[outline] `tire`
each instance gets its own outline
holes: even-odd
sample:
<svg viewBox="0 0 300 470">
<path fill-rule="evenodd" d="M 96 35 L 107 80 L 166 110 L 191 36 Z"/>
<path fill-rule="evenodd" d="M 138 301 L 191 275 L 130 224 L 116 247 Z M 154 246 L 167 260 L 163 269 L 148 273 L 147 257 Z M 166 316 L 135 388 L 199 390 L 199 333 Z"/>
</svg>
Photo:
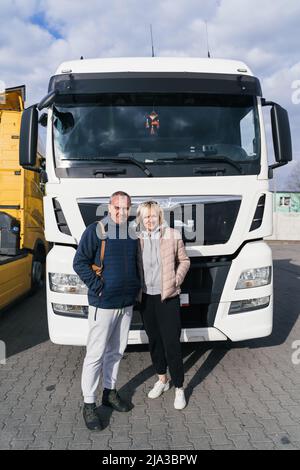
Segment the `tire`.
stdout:
<svg viewBox="0 0 300 470">
<path fill-rule="evenodd" d="M 43 246 L 39 245 L 37 249 L 34 251 L 33 255 L 31 273 L 31 292 L 32 294 L 36 292 L 44 286 L 45 282 L 45 251 Z"/>
</svg>

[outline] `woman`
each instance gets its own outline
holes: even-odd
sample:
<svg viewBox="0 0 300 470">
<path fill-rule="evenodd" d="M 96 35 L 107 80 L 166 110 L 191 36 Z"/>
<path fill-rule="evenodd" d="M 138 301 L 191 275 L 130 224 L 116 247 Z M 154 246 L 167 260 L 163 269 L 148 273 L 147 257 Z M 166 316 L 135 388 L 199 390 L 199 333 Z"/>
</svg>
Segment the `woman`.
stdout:
<svg viewBox="0 0 300 470">
<path fill-rule="evenodd" d="M 183 388 L 184 376 L 180 339 L 181 330 L 179 293 L 181 285 L 190 266 L 190 261 L 186 253 L 183 242 L 178 231 L 170 228 L 164 221 L 162 208 L 155 201 L 148 201 L 139 206 L 137 214 L 137 222 L 140 228 L 140 239 L 143 267 L 143 291 L 141 305 L 141 312 L 145 329 L 149 339 L 150 353 L 154 367 L 158 376 L 158 380 L 148 395 L 149 398 L 156 398 L 169 389 L 170 385 L 167 375 L 167 365 L 173 383 L 175 387 L 175 396 L 174 407 L 181 410 L 186 406 L 186 402 Z"/>
</svg>

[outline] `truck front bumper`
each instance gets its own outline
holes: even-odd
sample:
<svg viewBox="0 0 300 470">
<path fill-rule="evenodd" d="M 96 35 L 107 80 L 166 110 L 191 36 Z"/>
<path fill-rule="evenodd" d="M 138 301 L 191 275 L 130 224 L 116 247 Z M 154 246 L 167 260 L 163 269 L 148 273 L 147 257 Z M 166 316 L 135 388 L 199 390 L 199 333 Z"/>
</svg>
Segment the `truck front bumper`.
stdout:
<svg viewBox="0 0 300 470">
<path fill-rule="evenodd" d="M 252 268 L 271 266 L 273 271 L 271 248 L 263 241 L 253 241 L 244 245 L 236 258 L 232 261 L 217 310 L 213 325 L 206 328 L 182 328 L 181 342 L 216 341 L 229 339 L 233 341 L 237 341 L 267 336 L 271 334 L 273 321 L 273 273 L 272 271 L 271 283 L 265 286 L 237 290 L 236 285 L 242 271 Z M 55 245 L 47 255 L 47 305 L 49 332 L 51 341 L 56 344 L 79 345 L 86 345 L 88 333 L 88 323 L 87 319 L 54 314 L 53 304 L 75 305 L 88 306 L 87 295 L 58 293 L 50 290 L 49 279 L 49 272 L 75 274 L 72 267 L 75 248 L 61 245 Z M 229 314 L 230 306 L 232 302 L 241 300 L 263 298 L 269 296 L 270 300 L 267 307 L 239 313 Z M 148 343 L 148 337 L 143 330 L 131 330 L 129 334 L 129 344 Z"/>
</svg>

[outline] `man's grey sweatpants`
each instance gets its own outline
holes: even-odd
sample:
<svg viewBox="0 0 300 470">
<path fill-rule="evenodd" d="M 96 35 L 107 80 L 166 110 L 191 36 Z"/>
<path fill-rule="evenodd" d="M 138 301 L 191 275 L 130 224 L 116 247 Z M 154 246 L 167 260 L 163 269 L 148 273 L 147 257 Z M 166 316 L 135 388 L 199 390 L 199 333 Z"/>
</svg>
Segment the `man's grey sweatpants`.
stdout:
<svg viewBox="0 0 300 470">
<path fill-rule="evenodd" d="M 96 399 L 96 393 L 100 378 L 101 370 L 103 375 L 103 388 L 114 389 L 116 384 L 119 366 L 122 357 L 127 345 L 130 326 L 133 308 L 132 306 L 118 309 L 103 309 L 92 306 L 89 306 L 89 314 L 88 318 L 89 324 L 89 332 L 88 336 L 86 354 L 83 365 L 81 385 L 85 403 L 95 403 Z"/>
</svg>

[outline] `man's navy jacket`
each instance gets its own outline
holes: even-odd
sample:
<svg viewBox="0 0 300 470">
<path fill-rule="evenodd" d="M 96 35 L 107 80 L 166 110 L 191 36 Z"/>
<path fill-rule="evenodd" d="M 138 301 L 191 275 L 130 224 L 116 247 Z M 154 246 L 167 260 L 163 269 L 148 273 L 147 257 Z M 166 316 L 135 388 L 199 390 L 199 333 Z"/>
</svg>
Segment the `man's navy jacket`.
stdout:
<svg viewBox="0 0 300 470">
<path fill-rule="evenodd" d="M 73 268 L 80 278 L 88 288 L 88 297 L 89 305 L 105 309 L 112 309 L 121 308 L 132 305 L 136 302 L 137 297 L 140 290 L 141 283 L 138 271 L 137 260 L 138 240 L 131 238 L 128 234 L 128 224 L 120 226 L 114 223 L 109 215 L 103 222 L 105 228 L 106 223 L 106 243 L 103 264 L 103 282 L 95 273 L 90 266 L 93 264 L 100 266 L 101 234 L 98 223 L 94 222 L 87 227 L 82 236 L 73 261 Z M 126 236 L 124 238 L 124 226 Z"/>
</svg>

